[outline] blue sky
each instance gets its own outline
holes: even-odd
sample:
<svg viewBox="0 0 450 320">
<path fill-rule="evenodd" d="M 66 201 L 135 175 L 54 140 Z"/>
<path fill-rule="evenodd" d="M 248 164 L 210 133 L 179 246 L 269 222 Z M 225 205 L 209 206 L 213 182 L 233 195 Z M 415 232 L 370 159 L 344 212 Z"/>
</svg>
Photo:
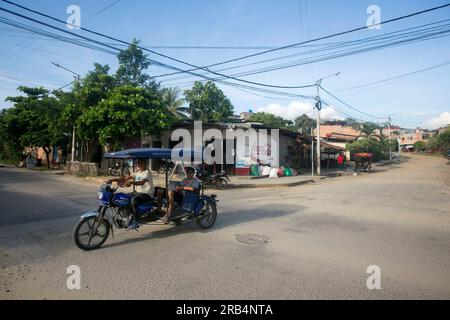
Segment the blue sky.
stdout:
<svg viewBox="0 0 450 320">
<path fill-rule="evenodd" d="M 82 26 L 128 41 L 135 37 L 142 40 L 143 46 L 253 46 L 276 47 L 303 41 L 365 25 L 368 17 L 367 7 L 374 4 L 380 7 L 382 21 L 442 4 L 446 1 L 428 1 L 398 0 L 394 1 L 366 0 L 331 1 L 293 0 L 270 1 L 266 0 L 123 0 L 104 10 L 116 0 L 14 0 L 15 2 L 66 20 L 66 8 L 72 4 L 78 4 L 82 11 Z M 404 127 L 436 126 L 450 120 L 450 65 L 412 76 L 370 87 L 346 91 L 340 90 L 411 72 L 450 61 L 450 37 L 446 37 L 392 48 L 246 77 L 247 80 L 284 85 L 298 85 L 314 83 L 318 78 L 341 71 L 341 76 L 327 79 L 324 83 L 325 88 L 356 108 L 366 113 L 380 116 L 391 115 L 394 121 Z M 52 60 L 83 75 L 97 62 L 110 65 L 114 72 L 117 66 L 116 57 L 52 40 L 42 40 L 31 34 L 12 32 L 10 27 L 0 24 L 0 74 L 56 88 L 73 81 L 71 75 L 51 65 Z M 237 113 L 250 110 L 271 112 L 291 118 L 311 107 L 310 102 L 269 99 L 218 84 L 232 101 Z M 155 49 L 162 53 L 202 66 L 257 52 L 262 50 L 231 50 Z M 323 42 L 338 42 L 385 34 L 394 31 L 450 18 L 450 7 L 442 10 L 383 26 L 381 30 L 366 30 L 328 40 Z M 352 110 L 324 94 L 325 100 L 330 103 L 329 116 L 345 117 L 350 114 L 366 120 L 374 120 Z M 17 94 L 16 87 L 22 83 L 0 76 L 0 101 L 8 96 Z M 243 61 L 248 62 L 311 50 L 316 47 L 312 46 L 305 49 L 290 49 Z M 178 84 L 181 89 L 188 89 L 195 78 L 186 76 L 181 80 L 172 80 L 180 75 L 168 79 L 162 84 Z M 152 66 L 149 71 L 152 75 L 168 73 L 167 70 Z M 310 95 L 315 94 L 314 90 L 283 90 L 295 93 Z M 0 16 L 17 20 L 2 11 Z M 155 56 L 149 56 L 158 60 L 173 63 Z M 1 107 L 9 107 L 7 103 L 0 102 Z M 237 70 L 230 70 L 223 73 L 233 73 Z"/>
</svg>

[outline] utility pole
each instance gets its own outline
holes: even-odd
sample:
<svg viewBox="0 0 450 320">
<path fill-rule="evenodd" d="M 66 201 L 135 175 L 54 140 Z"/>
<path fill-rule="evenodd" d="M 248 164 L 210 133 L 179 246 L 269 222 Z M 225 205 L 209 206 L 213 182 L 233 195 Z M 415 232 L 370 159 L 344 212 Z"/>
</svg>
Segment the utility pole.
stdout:
<svg viewBox="0 0 450 320">
<path fill-rule="evenodd" d="M 320 178 L 321 175 L 321 140 L 320 121 L 321 121 L 320 117 L 320 113 L 322 108 L 322 104 L 320 98 L 320 83 L 317 87 L 317 94 L 318 92 L 316 104 L 317 114 L 317 165 L 317 173 Z"/>
<path fill-rule="evenodd" d="M 76 133 L 76 128 L 74 124 L 73 128 L 72 139 L 71 162 L 73 162 L 75 161 L 75 157 Z M 76 82 L 77 82 L 79 85 L 81 76 L 77 73 L 58 64 L 53 62 L 51 62 L 53 65 L 68 72 L 73 74 Z"/>
<path fill-rule="evenodd" d="M 318 176 L 321 176 L 321 134 L 320 129 L 321 121 L 320 114 L 322 107 L 322 103 L 320 95 L 320 90 L 322 82 L 326 79 L 331 77 L 338 76 L 340 75 L 340 71 L 339 73 L 333 74 L 318 80 L 316 83 L 317 95 L 316 99 L 317 119 L 317 172 Z"/>
<path fill-rule="evenodd" d="M 391 144 L 392 146 L 391 141 L 391 122 L 392 120 L 390 116 L 388 119 L 389 141 L 389 147 L 390 161 L 392 161 L 392 151 Z"/>
<path fill-rule="evenodd" d="M 312 141 L 311 146 L 311 154 L 312 170 L 312 176 L 313 178 L 315 174 L 314 173 L 314 129 L 315 128 L 311 127 L 311 139 L 312 137 L 311 143 Z"/>
</svg>

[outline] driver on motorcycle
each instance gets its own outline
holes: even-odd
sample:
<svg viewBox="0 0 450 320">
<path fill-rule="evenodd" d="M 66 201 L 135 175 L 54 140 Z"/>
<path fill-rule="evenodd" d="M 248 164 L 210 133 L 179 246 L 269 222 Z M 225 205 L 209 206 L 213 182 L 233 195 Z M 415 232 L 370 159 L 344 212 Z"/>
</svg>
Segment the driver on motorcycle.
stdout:
<svg viewBox="0 0 450 320">
<path fill-rule="evenodd" d="M 152 201 L 152 197 L 154 192 L 154 188 L 152 176 L 150 171 L 146 169 L 147 164 L 144 159 L 139 159 L 137 166 L 138 170 L 129 176 L 115 179 L 108 180 L 107 183 L 110 184 L 115 181 L 119 186 L 124 187 L 129 187 L 134 186 L 136 191 L 132 193 L 131 205 L 132 209 L 132 219 L 129 225 L 129 230 L 133 229 L 137 230 L 140 226 L 137 209 L 139 204 L 147 202 Z"/>
</svg>

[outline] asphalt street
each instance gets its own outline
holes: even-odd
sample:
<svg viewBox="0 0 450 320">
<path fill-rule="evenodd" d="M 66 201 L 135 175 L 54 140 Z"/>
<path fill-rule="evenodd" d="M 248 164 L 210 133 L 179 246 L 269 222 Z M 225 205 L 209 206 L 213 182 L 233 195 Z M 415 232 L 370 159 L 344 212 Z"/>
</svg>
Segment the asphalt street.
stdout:
<svg viewBox="0 0 450 320">
<path fill-rule="evenodd" d="M 97 208 L 97 185 L 74 178 L 0 167 L 0 299 L 377 299 L 450 299 L 450 167 L 444 158 L 412 155 L 407 162 L 379 169 L 377 173 L 338 178 L 292 188 L 233 190 L 217 192 L 220 201 L 218 222 L 210 231 L 202 231 L 195 224 L 177 228 L 173 226 L 146 226 L 139 232 L 118 231 L 99 251 L 81 252 L 73 243 L 71 233 L 81 214 Z M 81 290 L 69 290 L 66 285 L 68 266 L 79 265 L 81 272 Z M 367 268 L 374 265 L 381 269 L 381 290 L 368 290 L 367 285 Z M 259 244 L 251 245 L 240 242 L 255 234 L 265 241 Z"/>
</svg>

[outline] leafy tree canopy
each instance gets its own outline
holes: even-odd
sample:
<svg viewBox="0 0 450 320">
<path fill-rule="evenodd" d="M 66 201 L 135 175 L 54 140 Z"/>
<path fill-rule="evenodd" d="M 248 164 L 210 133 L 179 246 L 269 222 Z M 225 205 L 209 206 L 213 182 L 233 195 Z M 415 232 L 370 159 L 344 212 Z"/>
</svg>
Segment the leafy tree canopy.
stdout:
<svg viewBox="0 0 450 320">
<path fill-rule="evenodd" d="M 14 140 L 21 149 L 34 146 L 42 147 L 46 153 L 48 161 L 51 148 L 55 145 L 61 145 L 67 141 L 67 137 L 58 125 L 58 120 L 61 114 L 63 107 L 57 98 L 49 95 L 49 91 L 42 88 L 19 87 L 19 90 L 25 95 L 14 97 L 8 97 L 7 100 L 14 103 L 14 107 L 9 109 L 4 113 L 3 124 L 3 131 L 6 136 Z"/>
<path fill-rule="evenodd" d="M 186 114 L 189 112 L 189 108 L 183 107 L 185 100 L 181 97 L 181 93 L 180 89 L 176 88 L 164 88 L 162 91 L 163 105 L 167 108 L 168 112 L 178 120 L 187 118 Z"/>
<path fill-rule="evenodd" d="M 312 129 L 316 128 L 316 126 L 317 122 L 305 114 L 295 119 L 294 123 L 294 127 L 295 131 L 299 132 L 300 131 L 305 134 L 310 134 Z"/>
<path fill-rule="evenodd" d="M 293 124 L 292 122 L 281 117 L 271 114 L 263 112 L 259 112 L 261 113 L 256 113 L 251 116 L 250 121 L 252 122 L 256 122 L 264 124 L 266 126 L 273 128 L 282 129 L 286 129 Z"/>
<path fill-rule="evenodd" d="M 82 115 L 80 123 L 82 128 L 95 128 L 99 138 L 100 143 L 104 145 L 110 145 L 116 149 L 121 148 L 127 139 L 158 133 L 162 130 L 167 128 L 169 124 L 169 117 L 160 100 L 159 94 L 154 90 L 129 86 L 122 86 L 114 89 L 110 96 L 101 102 L 97 107 L 91 108 Z"/>
<path fill-rule="evenodd" d="M 148 59 L 147 55 L 144 54 L 143 50 L 138 47 L 140 42 L 136 39 L 134 39 L 131 45 L 125 50 L 121 51 L 118 55 L 119 67 L 116 73 L 116 78 L 120 86 L 149 87 L 157 87 L 150 75 L 146 73 L 151 64 Z"/>
<path fill-rule="evenodd" d="M 187 90 L 184 92 L 185 98 L 189 105 L 188 112 L 192 120 L 198 120 L 204 122 L 202 123 L 215 122 L 228 121 L 228 118 L 233 115 L 234 108 L 230 101 L 218 87 L 213 82 L 209 81 L 204 84 L 201 82 L 197 81 L 191 90 Z"/>
</svg>

